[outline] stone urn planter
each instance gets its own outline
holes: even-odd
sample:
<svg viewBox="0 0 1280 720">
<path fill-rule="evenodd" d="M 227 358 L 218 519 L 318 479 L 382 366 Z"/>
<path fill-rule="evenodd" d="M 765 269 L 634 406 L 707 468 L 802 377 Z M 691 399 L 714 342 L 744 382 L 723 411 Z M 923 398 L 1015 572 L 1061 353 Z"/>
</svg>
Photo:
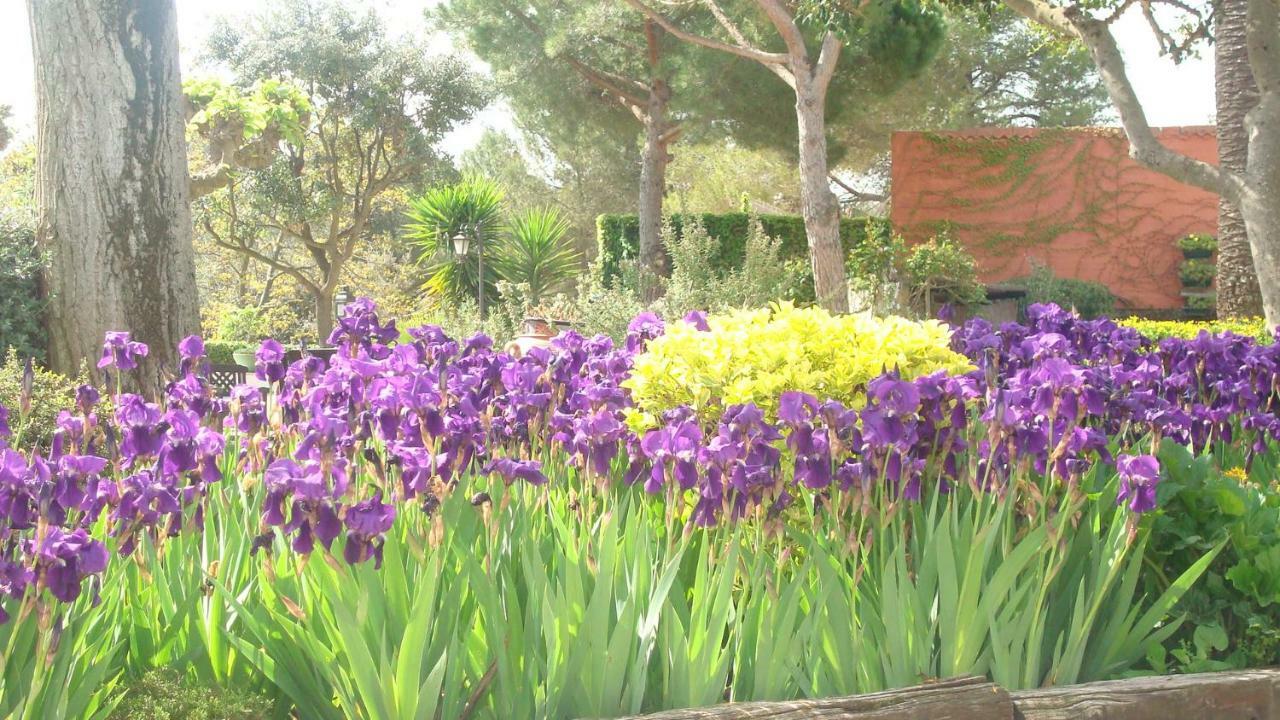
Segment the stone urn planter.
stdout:
<svg viewBox="0 0 1280 720">
<path fill-rule="evenodd" d="M 563 320 L 555 320 L 543 318 L 530 317 L 522 320 L 516 336 L 506 347 L 506 351 L 515 356 L 522 356 L 532 348 L 549 346 L 550 340 L 560 333 L 571 328 L 571 323 Z"/>
<path fill-rule="evenodd" d="M 251 371 L 255 368 L 256 361 L 255 356 L 256 350 L 253 348 L 244 348 L 233 351 L 232 357 L 236 364 Z"/>
</svg>

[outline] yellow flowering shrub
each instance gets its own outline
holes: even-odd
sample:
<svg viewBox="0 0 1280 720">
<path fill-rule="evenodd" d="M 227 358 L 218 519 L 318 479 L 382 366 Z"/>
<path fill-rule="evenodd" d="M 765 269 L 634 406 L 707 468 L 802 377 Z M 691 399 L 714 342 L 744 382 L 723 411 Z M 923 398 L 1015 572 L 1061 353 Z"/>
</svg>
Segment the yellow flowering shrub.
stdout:
<svg viewBox="0 0 1280 720">
<path fill-rule="evenodd" d="M 947 326 L 934 320 L 919 322 L 897 317 L 877 318 L 864 315 L 832 315 L 819 308 L 797 308 L 788 302 L 763 309 L 735 311 L 708 317 L 709 331 L 700 331 L 684 321 L 668 324 L 664 335 L 649 341 L 645 351 L 636 357 L 631 377 L 623 383 L 630 390 L 637 409 L 630 421 L 636 427 L 652 426 L 661 411 L 684 404 L 695 408 L 703 417 L 712 417 L 731 404 L 754 403 L 773 418 L 781 392 L 792 390 L 807 392 L 821 399 L 833 398 L 852 406 L 859 405 L 866 383 L 886 370 L 899 369 L 905 379 L 941 371 L 958 374 L 972 368 L 965 357 L 949 349 L 950 331 Z"/>
<path fill-rule="evenodd" d="M 1134 328 L 1150 339 L 1156 341 L 1170 337 L 1189 339 L 1196 337 L 1202 329 L 1212 333 L 1231 332 L 1239 335 L 1253 337 L 1264 343 L 1271 343 L 1274 339 L 1263 317 L 1243 319 L 1207 321 L 1163 321 L 1129 318 L 1119 320 L 1118 324 Z"/>
</svg>

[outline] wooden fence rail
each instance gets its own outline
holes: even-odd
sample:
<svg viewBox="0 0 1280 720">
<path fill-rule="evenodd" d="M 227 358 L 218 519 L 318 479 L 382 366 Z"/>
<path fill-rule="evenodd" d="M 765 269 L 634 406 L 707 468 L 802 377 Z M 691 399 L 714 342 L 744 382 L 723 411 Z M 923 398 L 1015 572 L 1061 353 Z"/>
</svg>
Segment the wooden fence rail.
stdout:
<svg viewBox="0 0 1280 720">
<path fill-rule="evenodd" d="M 1280 720 L 1280 670 L 1245 671 L 1136 678 L 1026 691 L 1011 692 L 983 678 L 969 677 L 865 695 L 830 699 L 727 704 L 703 708 L 668 711 L 638 717 L 632 720 L 938 720 Z"/>
</svg>

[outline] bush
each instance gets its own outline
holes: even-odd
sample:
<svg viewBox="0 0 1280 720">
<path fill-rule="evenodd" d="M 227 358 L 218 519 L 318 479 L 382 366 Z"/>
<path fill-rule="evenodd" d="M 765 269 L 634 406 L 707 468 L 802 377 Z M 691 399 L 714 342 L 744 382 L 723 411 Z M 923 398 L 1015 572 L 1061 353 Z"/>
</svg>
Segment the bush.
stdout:
<svg viewBox="0 0 1280 720">
<path fill-rule="evenodd" d="M 35 243 L 34 231 L 31 225 L 6 212 L 0 212 L 0 307 L 5 308 L 0 314 L 0 354 L 6 353 L 11 349 L 16 350 L 19 355 L 44 360 L 46 350 L 42 325 L 43 300 L 39 298 L 38 278 L 43 262 Z"/>
<path fill-rule="evenodd" d="M 900 311 L 899 302 L 899 290 L 901 286 L 901 265 L 906 252 L 905 242 L 901 236 L 894 233 L 886 222 L 869 227 L 864 242 L 858 244 L 849 251 L 846 263 L 846 271 L 852 291 L 864 299 L 864 309 L 879 315 Z"/>
<path fill-rule="evenodd" d="M 709 317 L 709 333 L 682 321 L 671 322 L 663 335 L 650 341 L 644 353 L 636 357 L 631 377 L 622 384 L 630 389 L 635 405 L 649 417 L 636 416 L 636 423 L 651 424 L 659 412 L 685 404 L 712 418 L 733 403 L 754 403 L 772 417 L 782 391 L 795 390 L 853 405 L 859 402 L 866 383 L 888 370 L 897 370 L 907 379 L 940 371 L 963 372 L 970 368 L 968 360 L 950 349 L 950 329 L 934 320 L 918 322 L 898 317 L 874 318 L 863 315 L 832 315 L 819 308 L 799 309 L 785 302 L 766 309 L 737 311 Z"/>
<path fill-rule="evenodd" d="M 932 317 L 942 304 L 973 305 L 985 302 L 985 291 L 978 278 L 975 258 L 957 242 L 948 235 L 943 233 L 911 248 L 903 264 L 903 275 L 909 289 L 912 309 L 926 317 Z"/>
<path fill-rule="evenodd" d="M 150 672 L 125 688 L 123 701 L 110 716 L 110 720 L 264 720 L 271 715 L 273 708 L 269 700 L 259 695 L 214 687 L 196 686 L 183 682 L 177 673 L 171 670 L 163 669 Z"/>
<path fill-rule="evenodd" d="M 696 219 L 709 234 L 720 242 L 720 250 L 711 263 L 716 270 L 725 271 L 742 267 L 751 227 L 751 213 L 741 212 L 720 214 L 674 214 L 668 218 L 675 233 L 680 234 L 686 224 Z M 638 217 L 632 214 L 604 214 L 597 218 L 598 257 L 603 281 L 609 286 L 619 276 L 622 262 L 638 257 L 639 237 Z M 757 216 L 765 235 L 777 239 L 779 257 L 786 260 L 808 259 L 808 245 L 802 217 L 790 215 L 761 214 Z M 846 252 L 860 244 L 869 230 L 884 223 L 880 218 L 845 218 L 841 220 L 841 239 Z M 801 291 L 804 300 L 811 300 L 813 296 L 812 279 L 808 278 Z"/>
<path fill-rule="evenodd" d="M 1033 263 L 1032 272 L 1028 277 L 1013 280 L 1009 284 L 1024 286 L 1026 294 L 1022 302 L 1022 310 L 1033 304 L 1055 304 L 1063 308 L 1073 309 L 1083 318 L 1089 319 L 1111 314 L 1114 310 L 1116 299 L 1104 284 L 1095 282 L 1056 277 L 1047 266 Z"/>
<path fill-rule="evenodd" d="M 667 318 L 680 318 L 691 310 L 718 311 L 736 308 L 752 308 L 764 306 L 771 302 L 796 299 L 799 285 L 802 281 L 794 264 L 789 265 L 780 256 L 780 243 L 766 234 L 761 223 L 753 216 L 749 222 L 742 263 L 738 267 L 726 269 L 718 266 L 717 258 L 721 256 L 721 241 L 709 233 L 695 216 L 678 234 L 669 219 L 663 226 L 663 245 L 669 249 L 672 260 L 672 274 L 666 285 L 666 293 L 654 308 Z"/>
<path fill-rule="evenodd" d="M 1217 242 L 1214 237 L 1203 234 L 1192 234 L 1178 240 L 1177 244 L 1185 258 L 1210 258 L 1217 249 Z"/>
<path fill-rule="evenodd" d="M 1275 340 L 1263 317 L 1245 319 L 1209 321 L 1170 321 L 1150 320 L 1139 318 L 1128 318 L 1120 320 L 1119 324 L 1136 329 L 1146 337 L 1154 341 L 1170 338 L 1193 339 L 1202 331 L 1207 331 L 1213 334 L 1228 332 L 1256 339 L 1259 343 L 1270 343 Z"/>
<path fill-rule="evenodd" d="M 1180 267 L 1179 276 L 1184 287 L 1195 288 L 1209 287 L 1212 283 L 1215 275 L 1215 264 L 1209 259 L 1191 259 L 1183 262 Z"/>
<path fill-rule="evenodd" d="M 85 378 L 72 379 L 32 364 L 33 379 L 29 413 L 22 415 L 23 382 L 27 361 L 19 356 L 15 348 L 10 347 L 0 367 L 0 406 L 7 408 L 10 414 L 9 423 L 14 434 L 11 445 L 25 447 L 33 444 L 42 447 L 48 447 L 56 427 L 56 421 L 59 411 L 73 406 L 75 389 Z"/>
<path fill-rule="evenodd" d="M 243 348 L 246 346 L 246 342 L 217 340 L 205 340 L 205 346 L 206 356 L 211 364 L 235 364 L 233 356 L 234 352 Z"/>
<path fill-rule="evenodd" d="M 226 310 L 218 319 L 214 338 L 220 341 L 236 344 L 236 349 L 252 345 L 256 346 L 257 342 L 268 335 L 268 324 L 260 309 L 256 307 L 243 307 Z"/>
</svg>

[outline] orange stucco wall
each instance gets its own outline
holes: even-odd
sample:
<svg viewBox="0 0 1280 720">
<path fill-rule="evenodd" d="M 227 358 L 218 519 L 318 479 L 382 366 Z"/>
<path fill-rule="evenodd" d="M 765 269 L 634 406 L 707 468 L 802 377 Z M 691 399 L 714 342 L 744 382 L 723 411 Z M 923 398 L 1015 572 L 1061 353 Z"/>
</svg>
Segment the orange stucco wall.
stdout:
<svg viewBox="0 0 1280 720">
<path fill-rule="evenodd" d="M 1173 309 L 1184 305 L 1177 270 L 1182 257 L 1174 243 L 1189 233 L 1216 234 L 1217 197 L 1141 167 L 1128 157 L 1128 143 L 1117 129 L 1087 128 L 1062 130 L 1002 129 L 931 133 L 899 132 L 892 137 L 891 220 L 910 243 L 927 239 L 943 222 L 976 257 L 983 282 L 1000 282 L 1027 275 L 1033 262 L 1049 266 L 1057 276 L 1102 282 L 1128 309 Z M 1216 141 L 1212 127 L 1169 128 L 1159 131 L 1161 141 L 1171 148 L 1205 161 L 1216 162 Z"/>
</svg>

